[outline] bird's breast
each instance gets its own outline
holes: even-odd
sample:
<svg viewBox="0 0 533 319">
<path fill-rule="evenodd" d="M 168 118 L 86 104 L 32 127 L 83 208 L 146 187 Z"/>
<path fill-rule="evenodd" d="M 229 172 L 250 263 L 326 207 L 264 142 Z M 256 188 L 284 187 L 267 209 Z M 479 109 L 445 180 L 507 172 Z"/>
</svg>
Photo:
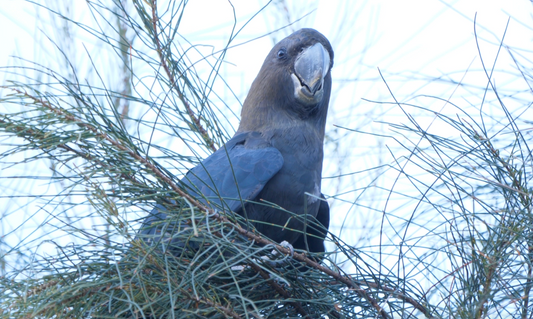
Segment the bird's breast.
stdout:
<svg viewBox="0 0 533 319">
<path fill-rule="evenodd" d="M 283 167 L 267 182 L 262 190 L 255 199 L 256 203 L 249 203 L 245 205 L 246 216 L 253 221 L 257 230 L 278 242 L 286 240 L 292 244 L 301 233 L 289 230 L 294 229 L 300 231 L 304 229 L 304 222 L 308 216 L 316 217 L 320 206 L 321 184 L 321 178 L 323 151 L 322 140 L 315 130 L 303 125 L 266 132 L 262 134 L 270 144 L 280 152 L 283 158 Z M 267 205 L 272 202 L 275 206 Z"/>
<path fill-rule="evenodd" d="M 284 164 L 280 171 L 269 181 L 267 189 L 280 190 L 284 190 L 275 194 L 267 191 L 264 195 L 271 197 L 270 200 L 286 209 L 299 214 L 303 214 L 305 209 L 312 209 L 312 207 L 305 207 L 311 204 L 316 204 L 320 195 L 323 152 L 322 140 L 318 138 L 314 131 L 308 130 L 304 127 L 297 127 L 295 128 L 286 130 L 274 135 L 271 141 L 272 145 L 279 150 L 282 155 L 284 160 Z M 314 215 L 313 211 L 307 213 Z"/>
</svg>

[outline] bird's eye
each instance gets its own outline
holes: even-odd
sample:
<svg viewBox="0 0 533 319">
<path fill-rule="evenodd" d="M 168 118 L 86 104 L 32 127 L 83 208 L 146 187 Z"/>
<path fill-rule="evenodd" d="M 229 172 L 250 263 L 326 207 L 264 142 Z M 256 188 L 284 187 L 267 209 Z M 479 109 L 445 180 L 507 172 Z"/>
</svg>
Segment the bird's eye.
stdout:
<svg viewBox="0 0 533 319">
<path fill-rule="evenodd" d="M 279 50 L 277 54 L 277 57 L 281 59 L 285 57 L 286 55 L 286 50 L 283 48 Z"/>
</svg>

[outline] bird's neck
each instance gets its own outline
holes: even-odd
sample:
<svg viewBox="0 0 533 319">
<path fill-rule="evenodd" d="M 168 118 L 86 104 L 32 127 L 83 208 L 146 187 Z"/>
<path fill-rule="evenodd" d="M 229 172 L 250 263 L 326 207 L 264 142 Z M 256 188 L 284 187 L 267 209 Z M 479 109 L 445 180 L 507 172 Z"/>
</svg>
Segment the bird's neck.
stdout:
<svg viewBox="0 0 533 319">
<path fill-rule="evenodd" d="M 245 102 L 241 115 L 241 121 L 237 132 L 243 132 L 256 131 L 260 132 L 286 130 L 297 128 L 301 128 L 304 134 L 307 131 L 312 134 L 318 136 L 322 142 L 324 138 L 326 114 L 319 114 L 320 110 L 318 109 L 308 114 L 298 114 L 289 110 L 280 108 L 276 105 L 257 105 L 248 108 Z M 327 113 L 327 110 L 322 111 Z"/>
</svg>

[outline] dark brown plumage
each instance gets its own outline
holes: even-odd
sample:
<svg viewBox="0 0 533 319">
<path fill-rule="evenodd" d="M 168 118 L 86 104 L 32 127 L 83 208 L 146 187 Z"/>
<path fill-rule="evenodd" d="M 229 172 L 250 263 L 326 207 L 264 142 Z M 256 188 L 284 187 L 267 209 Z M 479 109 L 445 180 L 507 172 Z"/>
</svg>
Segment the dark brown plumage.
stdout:
<svg viewBox="0 0 533 319">
<path fill-rule="evenodd" d="M 329 42 L 322 34 L 312 29 L 301 29 L 276 44 L 267 56 L 259 73 L 252 84 L 241 113 L 241 123 L 234 137 L 217 151 L 188 173 L 181 182 L 183 187 L 206 204 L 218 209 L 225 208 L 244 216 L 264 235 L 277 242 L 286 241 L 296 248 L 317 252 L 324 252 L 324 240 L 329 223 L 329 207 L 321 192 L 321 182 L 324 133 L 332 82 L 330 73 L 333 62 L 333 51 Z M 167 218 L 163 207 L 158 205 L 144 223 L 139 235 L 157 239 L 162 236 L 160 227 L 150 227 L 154 221 Z M 281 208 L 276 208 L 264 203 L 273 203 Z M 301 236 L 304 230 L 312 236 Z"/>
<path fill-rule="evenodd" d="M 268 54 L 258 75 L 252 85 L 243 106 L 240 125 L 237 133 L 254 131 L 260 132 L 262 137 L 281 153 L 284 163 L 280 171 L 271 178 L 256 198 L 279 205 L 284 209 L 299 215 L 307 214 L 310 220 L 314 217 L 318 217 L 327 229 L 329 225 L 329 208 L 326 201 L 321 206 L 321 179 L 325 125 L 331 89 L 331 68 L 333 64 L 333 51 L 329 42 L 322 34 L 312 29 L 302 29 L 279 42 Z M 290 213 L 257 204 L 246 204 L 245 209 L 247 217 L 251 220 L 257 220 L 255 227 L 262 233 L 279 242 L 285 240 L 292 244 L 297 243 L 294 247 L 304 249 L 301 237 L 299 242 L 300 233 L 281 229 L 281 227 L 266 224 L 271 223 L 283 226 L 289 221 Z M 324 251 L 323 243 L 310 236 L 310 251 Z M 286 227 L 303 231 L 304 223 L 292 217 Z"/>
</svg>

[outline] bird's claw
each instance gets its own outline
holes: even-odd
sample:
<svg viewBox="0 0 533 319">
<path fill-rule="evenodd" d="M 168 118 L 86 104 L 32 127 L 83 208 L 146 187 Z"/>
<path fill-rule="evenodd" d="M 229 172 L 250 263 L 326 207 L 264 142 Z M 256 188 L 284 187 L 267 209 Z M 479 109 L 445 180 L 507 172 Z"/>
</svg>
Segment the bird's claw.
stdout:
<svg viewBox="0 0 533 319">
<path fill-rule="evenodd" d="M 288 242 L 284 240 L 284 241 L 281 242 L 280 245 L 281 246 L 285 248 L 290 250 L 290 256 L 293 257 L 294 255 L 294 247 Z"/>
<path fill-rule="evenodd" d="M 294 249 L 292 245 L 288 242 L 284 241 L 280 243 L 280 246 L 289 250 L 290 252 L 290 256 L 284 256 L 281 254 L 279 250 L 275 249 L 271 250 L 271 254 L 275 259 L 279 258 L 278 256 L 282 255 L 283 257 L 282 259 L 277 260 L 273 260 L 266 256 L 263 256 L 260 258 L 271 266 L 276 267 L 283 265 L 287 260 L 287 258 L 295 256 L 294 255 Z"/>
</svg>

